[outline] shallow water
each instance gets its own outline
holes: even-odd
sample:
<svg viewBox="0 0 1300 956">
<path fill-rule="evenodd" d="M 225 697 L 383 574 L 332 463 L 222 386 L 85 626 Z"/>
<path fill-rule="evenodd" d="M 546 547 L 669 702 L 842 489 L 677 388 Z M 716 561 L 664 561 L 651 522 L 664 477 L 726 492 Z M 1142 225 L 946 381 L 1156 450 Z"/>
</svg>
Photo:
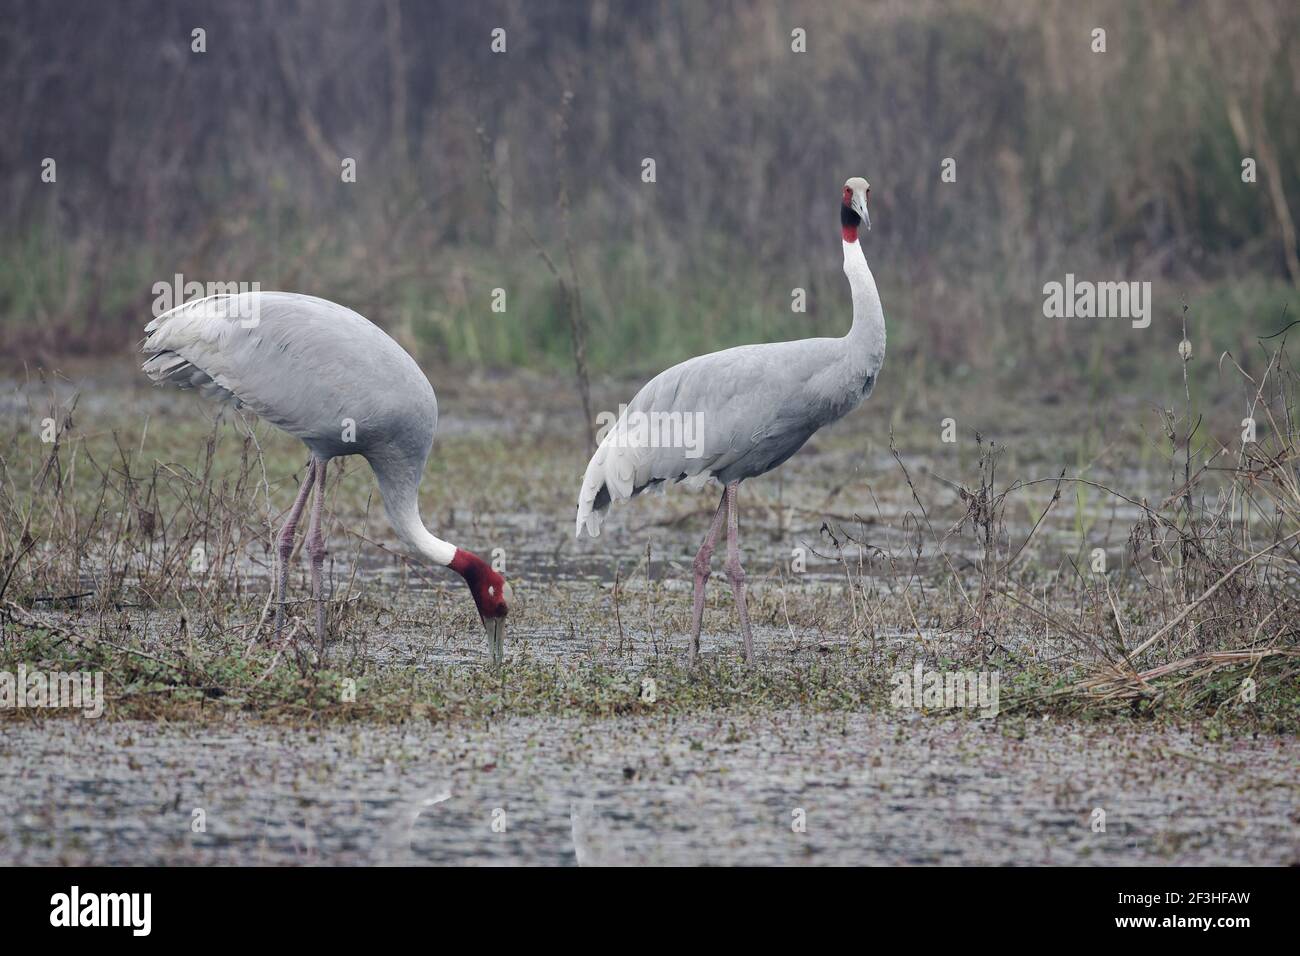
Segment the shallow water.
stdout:
<svg viewBox="0 0 1300 956">
<path fill-rule="evenodd" d="M 1044 722 L 1023 740 L 1005 736 L 993 721 L 778 714 L 743 722 L 724 716 L 686 719 L 510 720 L 488 727 L 425 726 L 290 731 L 239 721 L 201 728 L 61 720 L 38 725 L 0 724 L 0 779 L 7 809 L 0 817 L 0 858 L 8 863 L 527 864 L 1212 864 L 1294 864 L 1300 861 L 1294 769 L 1300 762 L 1300 742 L 1272 737 L 1210 744 L 1176 731 L 1134 733 L 1092 724 Z M 1105 832 L 1094 830 L 1097 809 L 1105 811 Z"/>
</svg>

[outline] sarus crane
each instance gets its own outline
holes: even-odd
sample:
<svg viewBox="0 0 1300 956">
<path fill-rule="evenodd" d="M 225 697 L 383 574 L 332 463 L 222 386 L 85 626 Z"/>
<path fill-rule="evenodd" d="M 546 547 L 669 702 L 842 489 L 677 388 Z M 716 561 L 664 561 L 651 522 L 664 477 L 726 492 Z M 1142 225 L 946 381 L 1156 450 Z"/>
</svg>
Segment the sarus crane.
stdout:
<svg viewBox="0 0 1300 956">
<path fill-rule="evenodd" d="M 872 391 L 884 361 L 886 333 L 881 299 L 857 236 L 862 225 L 870 229 L 867 199 L 871 188 L 865 179 L 853 176 L 843 184 L 840 214 L 844 270 L 852 290 L 853 324 L 846 336 L 741 346 L 689 359 L 657 375 L 636 394 L 606 433 L 586 469 L 577 504 L 576 534 L 596 537 L 610 504 L 671 481 L 700 486 L 714 478 L 724 486 L 721 499 L 694 563 L 694 606 L 689 654 L 692 664 L 698 656 L 706 584 L 710 576 L 712 552 L 724 522 L 727 526 L 727 557 L 724 566 L 732 587 L 743 638 L 745 661 L 752 662 L 752 638 L 738 538 L 737 492 L 741 481 L 771 471 L 791 457 L 818 429 L 855 409 Z M 700 426 L 690 442 L 662 442 L 667 429 L 652 424 L 666 421 L 690 419 Z M 674 428 L 672 434 L 686 434 L 688 429 Z"/>
<path fill-rule="evenodd" d="M 317 634 L 323 646 L 326 622 L 322 590 L 322 568 L 326 549 L 321 523 L 328 461 L 360 453 L 374 472 L 391 526 L 408 551 L 423 562 L 450 567 L 466 581 L 485 629 L 493 662 L 502 660 L 510 589 L 500 574 L 474 553 L 440 539 L 427 530 L 419 514 L 418 488 L 438 425 L 438 408 L 433 386 L 412 357 L 392 338 L 357 312 L 327 300 L 301 294 L 258 291 L 198 298 L 160 315 L 146 326 L 144 370 L 155 383 L 197 390 L 204 398 L 247 408 L 304 443 L 311 454 L 307 472 L 277 538 L 278 571 L 274 630 L 278 638 L 283 624 L 288 568 L 299 520 L 315 485 L 307 539 Z"/>
</svg>

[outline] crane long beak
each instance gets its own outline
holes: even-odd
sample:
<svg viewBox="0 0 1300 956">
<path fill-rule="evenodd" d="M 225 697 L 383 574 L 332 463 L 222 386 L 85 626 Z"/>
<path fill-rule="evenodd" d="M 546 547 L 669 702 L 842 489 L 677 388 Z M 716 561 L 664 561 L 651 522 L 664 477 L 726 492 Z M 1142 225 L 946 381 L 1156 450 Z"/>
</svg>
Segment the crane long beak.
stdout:
<svg viewBox="0 0 1300 956">
<path fill-rule="evenodd" d="M 855 213 L 859 215 L 868 231 L 871 231 L 871 222 L 869 213 L 864 196 L 854 194 L 851 200 L 851 207 Z"/>
<path fill-rule="evenodd" d="M 506 617 L 497 617 L 495 618 L 481 618 L 486 632 L 489 652 L 494 665 L 502 664 L 504 653 L 504 643 L 506 627 Z"/>
</svg>

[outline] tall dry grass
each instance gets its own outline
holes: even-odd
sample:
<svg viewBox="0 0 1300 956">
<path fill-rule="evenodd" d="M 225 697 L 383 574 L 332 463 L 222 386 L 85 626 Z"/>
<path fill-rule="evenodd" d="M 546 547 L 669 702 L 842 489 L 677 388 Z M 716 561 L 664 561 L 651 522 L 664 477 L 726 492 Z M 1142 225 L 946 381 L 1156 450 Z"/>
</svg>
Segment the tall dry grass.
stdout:
<svg viewBox="0 0 1300 956">
<path fill-rule="evenodd" d="M 1290 119 L 1300 72 L 1296 5 L 1278 2 L 1164 4 L 898 0 L 873 4 L 744 2 L 698 5 L 616 2 L 308 4 L 155 2 L 45 4 L 7 0 L 0 59 L 4 205 L 0 246 L 0 334 L 10 354 L 39 359 L 126 346 L 151 300 L 150 285 L 180 272 L 193 279 L 242 280 L 325 295 L 358 307 L 434 359 L 474 364 L 568 364 L 568 301 L 522 238 L 526 228 L 560 261 L 567 257 L 559 223 L 569 216 L 595 371 L 639 371 L 702 349 L 748 340 L 837 332 L 844 326 L 833 212 L 838 184 L 853 173 L 872 179 L 878 227 L 869 240 L 897 327 L 896 352 L 941 370 L 992 369 L 1009 353 L 1031 370 L 1088 363 L 1067 332 L 1024 336 L 1044 280 L 1069 272 L 1177 283 L 1274 283 L 1261 304 L 1273 307 L 1297 279 L 1292 205 L 1300 191 L 1300 128 Z M 500 212 L 480 172 L 480 130 L 507 213 Z M 810 314 L 790 317 L 790 289 L 809 289 Z M 489 313 L 490 291 L 510 290 L 507 315 Z M 40 182 L 40 161 L 58 159 L 58 185 Z M 1258 184 L 1241 183 L 1242 156 L 1258 160 Z M 340 182 L 341 157 L 357 159 L 357 183 Z M 190 52 L 193 27 L 207 29 L 208 52 Z M 490 52 L 493 28 L 507 29 L 507 53 Z M 941 182 L 940 162 L 957 159 L 957 183 Z M 656 159 L 657 183 L 640 182 L 643 158 Z M 1107 29 L 1107 52 L 1091 52 L 1091 30 Z M 806 30 L 807 53 L 791 52 L 793 29 Z"/>
</svg>

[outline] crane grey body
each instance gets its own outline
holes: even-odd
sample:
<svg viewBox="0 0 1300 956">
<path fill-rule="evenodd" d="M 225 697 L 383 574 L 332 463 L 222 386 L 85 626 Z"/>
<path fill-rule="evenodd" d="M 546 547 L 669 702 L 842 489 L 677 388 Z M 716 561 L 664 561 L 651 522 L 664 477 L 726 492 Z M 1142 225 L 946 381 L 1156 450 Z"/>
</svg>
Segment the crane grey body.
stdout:
<svg viewBox="0 0 1300 956">
<path fill-rule="evenodd" d="M 886 354 L 884 316 L 876 285 L 857 239 L 857 222 L 867 219 L 865 202 L 869 188 L 863 179 L 846 182 L 842 218 L 844 269 L 852 290 L 853 324 L 847 336 L 742 346 L 693 358 L 660 373 L 637 393 L 605 436 L 587 468 L 578 501 L 577 531 L 596 536 L 610 504 L 670 481 L 699 485 L 715 478 L 725 489 L 709 533 L 695 561 L 695 609 L 690 659 L 697 657 L 705 584 L 714 543 L 724 520 L 728 520 L 728 573 L 736 594 L 747 660 L 752 657 L 752 640 L 744 598 L 744 577 L 736 541 L 736 489 L 741 481 L 769 472 L 791 457 L 818 429 L 855 409 L 872 391 Z M 664 432 L 652 428 L 639 431 L 632 423 L 663 415 L 696 416 L 698 440 L 667 445 L 653 440 Z"/>
<path fill-rule="evenodd" d="M 354 311 L 324 299 L 291 293 L 261 292 L 193 300 L 147 324 L 145 351 L 153 354 L 143 367 L 154 381 L 198 390 L 207 398 L 250 407 L 261 417 L 304 442 L 315 456 L 325 460 L 351 454 L 428 454 L 436 431 L 439 412 L 433 386 L 409 354 L 382 330 Z M 355 422 L 355 441 L 344 442 L 344 421 Z"/>
<path fill-rule="evenodd" d="M 786 342 L 741 346 L 688 360 L 663 372 L 646 384 L 627 406 L 626 413 L 650 414 L 667 410 L 702 414 L 700 448 L 655 448 L 637 461 L 632 495 L 667 480 L 685 480 L 703 473 L 725 485 L 767 473 L 792 456 L 819 428 L 844 416 L 869 396 L 883 358 L 883 341 L 879 353 L 845 338 L 818 338 Z M 593 505 L 593 515 L 606 507 L 611 499 L 610 487 L 603 484 Z"/>
<path fill-rule="evenodd" d="M 320 570 L 326 552 L 320 523 L 327 464 L 333 457 L 362 454 L 374 470 L 391 525 L 412 554 L 432 563 L 449 566 L 467 578 L 488 632 L 494 658 L 501 656 L 506 589 L 499 575 L 479 567 L 481 560 L 430 534 L 419 517 L 417 488 L 437 430 L 438 410 L 434 389 L 413 358 L 382 330 L 351 309 L 313 296 L 278 292 L 253 292 L 196 299 L 161 315 L 146 326 L 144 370 L 155 383 L 197 389 L 205 398 L 251 408 L 261 417 L 302 441 L 312 454 L 310 467 L 278 538 L 279 570 L 276 613 L 276 635 L 281 631 L 289 559 L 298 521 L 314 483 L 318 484 L 307 541 L 319 638 L 324 641 L 325 622 Z"/>
</svg>

